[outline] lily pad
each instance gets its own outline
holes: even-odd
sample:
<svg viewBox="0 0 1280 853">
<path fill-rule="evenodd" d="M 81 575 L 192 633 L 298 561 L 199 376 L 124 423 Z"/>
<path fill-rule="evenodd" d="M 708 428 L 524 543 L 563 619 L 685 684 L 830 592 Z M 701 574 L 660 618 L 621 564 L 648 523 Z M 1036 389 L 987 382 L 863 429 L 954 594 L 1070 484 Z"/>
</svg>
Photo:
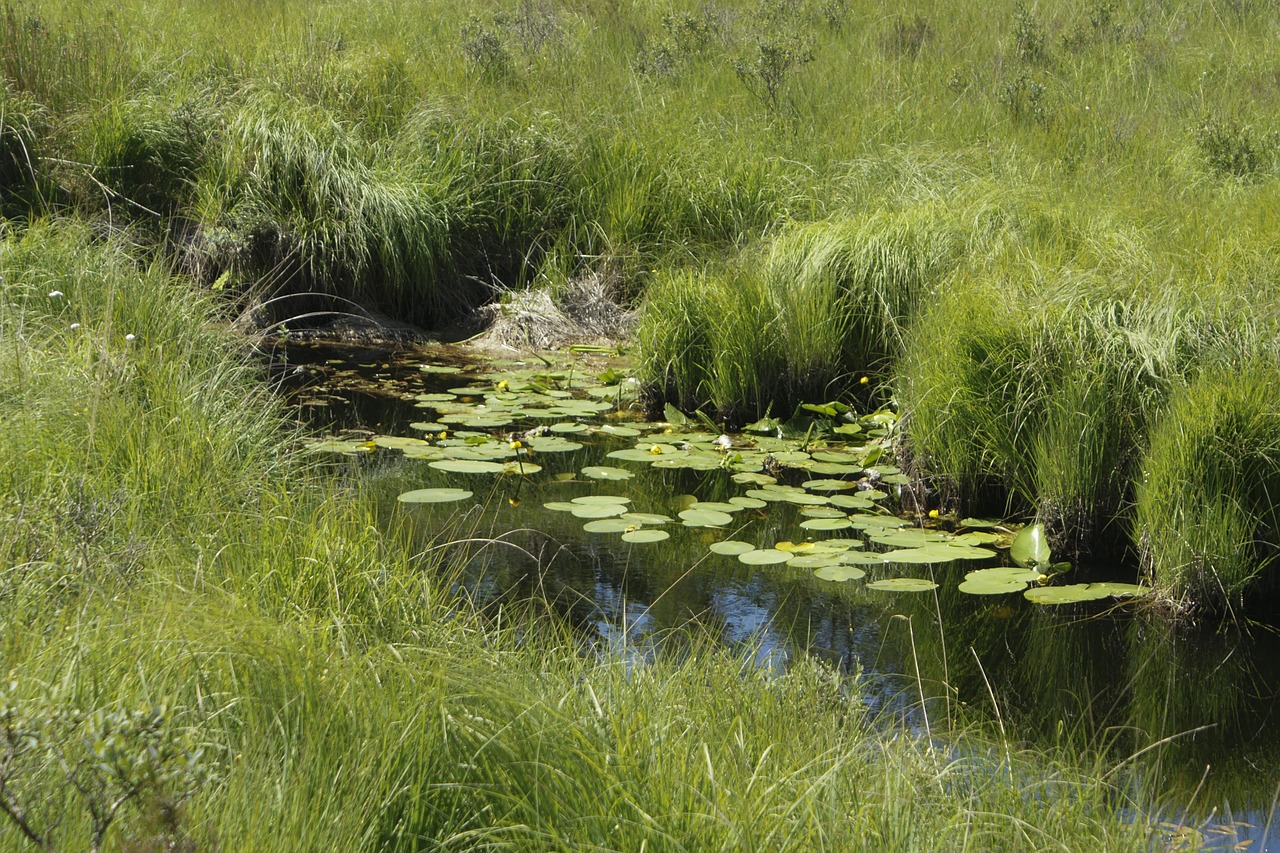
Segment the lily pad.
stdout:
<svg viewBox="0 0 1280 853">
<path fill-rule="evenodd" d="M 1034 570 L 1024 569 L 1013 567 L 1000 567 L 996 568 L 981 569 L 968 572 L 965 576 L 966 580 L 978 580 L 996 582 L 1019 582 L 1024 584 L 1037 581 L 1041 574 Z"/>
<path fill-rule="evenodd" d="M 454 473 L 475 474 L 482 474 L 501 473 L 506 470 L 506 466 L 499 463 L 473 459 L 445 459 L 427 463 L 431 467 Z"/>
<path fill-rule="evenodd" d="M 627 497 L 608 495 L 588 495 L 573 498 L 572 502 L 576 504 L 615 505 L 621 505 L 630 503 L 631 499 Z"/>
<path fill-rule="evenodd" d="M 731 478 L 735 483 L 742 485 L 748 484 L 759 485 L 774 485 L 777 481 L 775 477 L 757 472 L 740 472 L 733 475 Z"/>
<path fill-rule="evenodd" d="M 756 549 L 738 555 L 738 561 L 748 565 L 767 565 L 783 563 L 788 561 L 792 555 L 788 552 L 775 549 Z"/>
<path fill-rule="evenodd" d="M 597 429 L 600 433 L 622 437 L 636 437 L 642 434 L 639 430 L 630 427 L 605 424 Z"/>
<path fill-rule="evenodd" d="M 398 436 L 378 435 L 373 440 L 378 447 L 390 449 L 403 449 L 411 447 L 418 447 L 427 446 L 429 443 L 422 439 Z"/>
<path fill-rule="evenodd" d="M 473 492 L 467 490 L 454 488 L 428 488 L 405 492 L 398 496 L 398 501 L 406 503 L 432 503 L 453 502 L 467 499 L 473 497 Z"/>
<path fill-rule="evenodd" d="M 609 452 L 606 456 L 610 458 L 628 461 L 650 463 L 654 462 L 659 456 L 659 454 L 654 454 L 647 450 L 643 450 L 638 448 L 628 448 Z"/>
<path fill-rule="evenodd" d="M 756 550 L 754 545 L 744 542 L 733 540 L 725 540 L 711 544 L 709 550 L 717 554 L 727 556 L 737 556 L 747 552 Z"/>
<path fill-rule="evenodd" d="M 829 506 L 807 506 L 800 509 L 799 514 L 807 518 L 823 518 L 830 519 L 835 518 L 844 519 L 848 518 L 842 510 Z"/>
<path fill-rule="evenodd" d="M 668 539 L 670 534 L 665 531 L 649 529 L 639 529 L 628 531 L 622 534 L 621 539 L 624 541 L 635 544 L 654 543 Z"/>
<path fill-rule="evenodd" d="M 923 547 L 895 550 L 881 554 L 887 562 L 925 564 L 947 562 L 965 559 L 986 559 L 995 556 L 995 552 L 982 548 L 944 544 L 932 544 Z"/>
<path fill-rule="evenodd" d="M 845 509 L 872 509 L 875 505 L 873 500 L 858 494 L 837 494 L 830 496 L 829 500 L 832 505 L 838 507 Z"/>
<path fill-rule="evenodd" d="M 919 548 L 932 544 L 941 544 L 951 539 L 949 535 L 934 531 L 917 528 L 907 528 L 895 530 L 869 532 L 868 537 L 870 541 L 896 548 Z"/>
<path fill-rule="evenodd" d="M 1052 559 L 1043 524 L 1036 523 L 1024 527 L 1014 538 L 1010 548 L 1010 557 L 1015 564 L 1024 567 L 1035 565 L 1047 565 Z"/>
<path fill-rule="evenodd" d="M 671 517 L 664 515 L 652 513 L 627 512 L 622 518 L 627 521 L 634 524 L 646 526 L 666 524 L 674 521 Z"/>
<path fill-rule="evenodd" d="M 686 526 L 711 527 L 719 527 L 731 523 L 733 519 L 730 514 L 712 510 L 701 510 L 696 508 L 683 510 L 678 514 Z"/>
<path fill-rule="evenodd" d="M 899 577 L 879 580 L 867 584 L 867 588 L 885 591 L 902 592 L 923 592 L 936 589 L 938 585 L 934 582 L 918 578 Z"/>
<path fill-rule="evenodd" d="M 851 528 L 854 524 L 847 518 L 812 518 L 800 523 L 800 527 L 807 530 L 831 531 Z"/>
<path fill-rule="evenodd" d="M 1091 590 L 1103 590 L 1110 596 L 1122 598 L 1139 597 L 1147 595 L 1153 590 L 1149 587 L 1135 584 L 1110 582 L 1096 582 L 1089 585 Z"/>
<path fill-rule="evenodd" d="M 803 488 L 813 491 L 841 491 L 854 488 L 856 484 L 850 481 L 833 479 L 819 479 L 815 480 L 810 480 L 803 483 Z"/>
<path fill-rule="evenodd" d="M 966 579 L 958 585 L 958 591 L 974 595 L 991 595 L 1015 593 L 1025 590 L 1027 586 L 1026 581 L 989 579 Z"/>
<path fill-rule="evenodd" d="M 1026 590 L 1024 597 L 1036 604 L 1055 605 L 1069 604 L 1105 598 L 1111 594 L 1104 589 L 1098 589 L 1092 584 L 1076 584 L 1072 585 L 1039 587 Z"/>
<path fill-rule="evenodd" d="M 528 446 L 533 450 L 540 453 L 559 452 L 569 452 L 579 450 L 584 446 L 582 444 L 564 439 L 557 436 L 534 437 L 528 440 Z"/>
<path fill-rule="evenodd" d="M 620 504 L 578 504 L 570 513 L 578 518 L 589 519 L 597 519 L 623 515 L 627 510 L 625 506 Z"/>
<path fill-rule="evenodd" d="M 819 568 L 814 573 L 817 578 L 830 581 L 842 582 L 862 579 L 867 575 L 865 571 L 854 566 L 839 565 Z"/>
<path fill-rule="evenodd" d="M 631 479 L 633 476 L 632 472 L 619 468 L 608 466 L 589 466 L 582 469 L 581 473 L 585 476 L 593 479 L 610 480 L 622 480 Z"/>
<path fill-rule="evenodd" d="M 740 511 L 744 508 L 734 503 L 713 501 L 700 501 L 687 508 L 691 509 L 724 512 L 732 514 Z"/>
<path fill-rule="evenodd" d="M 840 554 L 833 552 L 821 552 L 816 551 L 805 554 L 796 554 L 788 561 L 788 565 L 799 568 L 810 568 L 815 569 L 841 565 Z"/>
<path fill-rule="evenodd" d="M 633 528 L 633 525 L 617 517 L 607 517 L 590 521 L 583 525 L 583 530 L 587 532 L 596 533 L 621 533 Z"/>
<path fill-rule="evenodd" d="M 745 509 L 756 509 L 764 507 L 768 505 L 765 501 L 754 498 L 742 496 L 737 496 L 729 499 L 728 503 L 732 504 Z"/>
</svg>

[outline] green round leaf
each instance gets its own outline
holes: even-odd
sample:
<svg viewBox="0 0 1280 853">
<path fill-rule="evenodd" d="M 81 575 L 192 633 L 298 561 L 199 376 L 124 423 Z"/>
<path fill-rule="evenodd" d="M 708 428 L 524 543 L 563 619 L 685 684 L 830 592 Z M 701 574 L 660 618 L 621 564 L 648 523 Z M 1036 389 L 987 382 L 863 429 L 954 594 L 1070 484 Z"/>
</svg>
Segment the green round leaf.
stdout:
<svg viewBox="0 0 1280 853">
<path fill-rule="evenodd" d="M 628 512 L 622 518 L 634 524 L 647 526 L 665 524 L 674 521 L 671 517 L 665 515 L 650 513 Z"/>
<path fill-rule="evenodd" d="M 918 578 L 898 577 L 874 581 L 867 584 L 868 588 L 885 591 L 902 592 L 922 592 L 936 589 L 938 585 L 934 582 Z"/>
<path fill-rule="evenodd" d="M 829 566 L 817 569 L 814 574 L 820 579 L 839 582 L 862 579 L 866 575 L 865 571 L 853 566 L 840 565 L 836 566 Z"/>
<path fill-rule="evenodd" d="M 507 468 L 502 464 L 488 461 L 465 459 L 446 459 L 427 463 L 431 467 L 454 473 L 480 474 L 503 473 Z"/>
<path fill-rule="evenodd" d="M 473 497 L 473 492 L 467 490 L 452 488 L 429 488 L 406 492 L 399 495 L 398 500 L 407 503 L 431 503 L 450 502 L 463 500 Z"/>
<path fill-rule="evenodd" d="M 800 523 L 800 527 L 807 530 L 831 531 L 849 528 L 853 526 L 848 518 L 812 518 Z"/>
<path fill-rule="evenodd" d="M 718 527 L 732 523 L 732 516 L 727 513 L 711 510 L 702 510 L 694 508 L 684 510 L 677 513 L 687 526 Z"/>
<path fill-rule="evenodd" d="M 1075 585 L 1039 587 L 1026 590 L 1024 597 L 1036 604 L 1055 605 L 1069 604 L 1105 598 L 1110 594 L 1104 589 L 1094 589 L 1092 584 L 1075 584 Z"/>
<path fill-rule="evenodd" d="M 792 555 L 788 552 L 775 549 L 756 549 L 738 555 L 738 561 L 748 565 L 766 565 L 783 563 L 791 559 Z"/>
<path fill-rule="evenodd" d="M 725 540 L 711 544 L 709 550 L 717 554 L 727 556 L 737 556 L 744 553 L 755 550 L 755 546 L 748 543 L 734 540 Z"/>
<path fill-rule="evenodd" d="M 618 518 L 603 518 L 592 521 L 590 521 L 583 525 L 583 530 L 592 533 L 622 533 L 633 527 L 627 522 Z"/>
<path fill-rule="evenodd" d="M 634 476 L 631 472 L 624 469 L 607 466 L 589 466 L 583 468 L 581 473 L 585 476 L 593 479 L 610 480 L 623 480 L 630 479 Z"/>
<path fill-rule="evenodd" d="M 639 544 L 659 542 L 668 539 L 669 535 L 666 531 L 647 529 L 638 529 L 623 533 L 622 540 L 631 543 Z"/>
<path fill-rule="evenodd" d="M 1014 580 L 976 579 L 967 579 L 958 585 L 958 590 L 967 594 L 980 595 L 989 595 L 1004 594 L 1020 592 L 1026 589 L 1026 582 Z"/>
<path fill-rule="evenodd" d="M 599 519 L 623 515 L 626 511 L 626 507 L 620 504 L 578 504 L 571 512 L 575 517 L 585 519 Z"/>
</svg>

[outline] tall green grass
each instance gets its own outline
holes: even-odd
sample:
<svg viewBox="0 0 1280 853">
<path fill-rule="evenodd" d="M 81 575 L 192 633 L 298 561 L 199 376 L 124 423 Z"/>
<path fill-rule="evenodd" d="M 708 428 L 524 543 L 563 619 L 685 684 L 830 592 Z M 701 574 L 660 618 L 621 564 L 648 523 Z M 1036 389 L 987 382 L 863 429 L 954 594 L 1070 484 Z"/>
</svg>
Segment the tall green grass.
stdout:
<svg viewBox="0 0 1280 853">
<path fill-rule="evenodd" d="M 787 408 L 800 402 L 839 397 L 863 375 L 885 376 L 919 303 L 931 298 L 955 258 L 959 240 L 942 211 L 927 209 L 790 226 L 763 248 L 724 269 L 702 273 L 675 272 L 648 289 L 646 307 L 637 336 L 641 353 L 640 374 L 658 394 L 671 396 L 690 409 L 708 404 L 730 420 L 762 415 L 772 404 Z"/>
<path fill-rule="evenodd" d="M 1250 594 L 1274 589 L 1270 568 L 1276 556 L 1278 521 L 1275 498 L 1280 476 L 1280 421 L 1276 398 L 1278 376 L 1273 358 L 1242 363 L 1225 360 L 1209 365 L 1175 395 L 1153 428 L 1137 488 L 1133 532 L 1146 570 L 1174 607 L 1192 609 L 1212 607 L 1242 610 Z"/>
</svg>

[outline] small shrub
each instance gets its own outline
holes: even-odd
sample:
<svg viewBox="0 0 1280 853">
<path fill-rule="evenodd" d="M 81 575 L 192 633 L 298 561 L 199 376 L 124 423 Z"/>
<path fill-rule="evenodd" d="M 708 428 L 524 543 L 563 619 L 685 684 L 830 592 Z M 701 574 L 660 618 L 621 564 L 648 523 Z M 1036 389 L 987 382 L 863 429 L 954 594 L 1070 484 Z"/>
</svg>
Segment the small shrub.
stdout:
<svg viewBox="0 0 1280 853">
<path fill-rule="evenodd" d="M 1018 69 L 1012 76 L 1005 79 L 1001 84 L 997 94 L 997 100 L 1007 109 L 1014 122 L 1031 121 L 1042 126 L 1049 124 L 1049 113 L 1045 98 L 1046 89 L 1045 85 L 1037 81 L 1023 69 Z"/>
<path fill-rule="evenodd" d="M 751 18 L 749 31 L 739 52 L 733 61 L 733 67 L 738 79 L 771 114 L 780 116 L 786 103 L 786 91 L 790 82 L 802 67 L 814 60 L 813 36 L 805 30 L 798 6 L 785 0 L 764 0 Z"/>
<path fill-rule="evenodd" d="M 1210 114 L 1205 117 L 1195 131 L 1197 145 L 1204 160 L 1209 169 L 1219 174 L 1246 177 L 1258 171 L 1271 168 L 1274 164 L 1280 151 L 1280 134 L 1272 132 L 1259 137 L 1251 126 Z"/>
<path fill-rule="evenodd" d="M 1042 63 L 1048 59 L 1047 42 L 1046 36 L 1041 24 L 1032 12 L 1020 2 L 1015 12 L 1014 29 L 1015 53 L 1020 61 L 1030 64 Z"/>
<path fill-rule="evenodd" d="M 705 54 L 717 35 L 718 29 L 716 21 L 708 15 L 695 15 L 685 12 L 665 14 L 662 19 L 663 35 L 641 50 L 635 64 L 637 71 L 647 75 L 658 76 L 675 74 L 697 58 Z"/>
<path fill-rule="evenodd" d="M 485 79 L 494 80 L 510 76 L 514 69 L 513 58 L 499 31 L 495 28 L 485 24 L 478 16 L 472 16 L 463 27 L 461 33 L 461 46 L 470 68 Z"/>
<path fill-rule="evenodd" d="M 91 851 L 101 850 L 110 829 L 131 809 L 142 821 L 159 830 L 162 837 L 153 839 L 175 850 L 185 834 L 181 825 L 181 805 L 201 788 L 209 773 L 203 751 L 187 744 L 164 708 L 81 710 L 55 693 L 38 701 L 18 697 L 16 681 L 0 691 L 0 811 L 21 836 L 37 846 L 52 847 L 66 818 L 62 793 L 73 794 L 89 824 Z"/>
<path fill-rule="evenodd" d="M 883 44 L 886 52 L 914 59 L 923 47 L 933 36 L 933 30 L 927 17 L 918 13 L 912 19 L 901 15 L 896 16 L 892 28 L 884 35 Z"/>
<path fill-rule="evenodd" d="M 848 0 L 824 0 L 819 5 L 817 11 L 818 15 L 830 29 L 836 32 L 842 31 L 848 15 Z"/>
</svg>

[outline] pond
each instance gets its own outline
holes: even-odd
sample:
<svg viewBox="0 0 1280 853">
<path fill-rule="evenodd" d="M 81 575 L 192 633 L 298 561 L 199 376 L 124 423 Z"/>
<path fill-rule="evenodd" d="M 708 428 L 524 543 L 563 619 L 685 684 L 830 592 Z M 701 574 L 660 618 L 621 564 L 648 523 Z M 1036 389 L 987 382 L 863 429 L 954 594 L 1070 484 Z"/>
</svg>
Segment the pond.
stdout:
<svg viewBox="0 0 1280 853">
<path fill-rule="evenodd" d="M 918 730 L 980 715 L 999 718 L 1019 743 L 1103 746 L 1115 762 L 1132 761 L 1173 820 L 1185 821 L 1225 844 L 1252 840 L 1256 850 L 1280 843 L 1269 821 L 1280 780 L 1280 633 L 1268 622 L 1200 629 L 1172 625 L 1140 607 L 1140 592 L 1122 567 L 1090 567 L 1088 585 L 1053 563 L 1032 529 L 994 519 L 947 519 L 916 503 L 907 478 L 890 463 L 895 417 L 891 411 L 847 412 L 840 404 L 816 403 L 784 422 L 769 420 L 730 437 L 698 416 L 667 409 L 662 422 L 642 422 L 631 406 L 635 391 L 620 361 L 600 352 L 491 361 L 456 349 L 387 351 L 293 343 L 272 350 L 271 372 L 315 437 L 308 446 L 385 493 L 384 518 L 409 524 L 426 549 L 441 549 L 465 561 L 462 584 L 479 604 L 532 599 L 547 603 L 588 637 L 635 654 L 678 628 L 690 628 L 753 654 L 761 666 L 782 667 L 797 654 L 811 654 L 864 676 L 872 706 Z M 1038 603 L 1065 590 L 1068 604 Z"/>
</svg>

